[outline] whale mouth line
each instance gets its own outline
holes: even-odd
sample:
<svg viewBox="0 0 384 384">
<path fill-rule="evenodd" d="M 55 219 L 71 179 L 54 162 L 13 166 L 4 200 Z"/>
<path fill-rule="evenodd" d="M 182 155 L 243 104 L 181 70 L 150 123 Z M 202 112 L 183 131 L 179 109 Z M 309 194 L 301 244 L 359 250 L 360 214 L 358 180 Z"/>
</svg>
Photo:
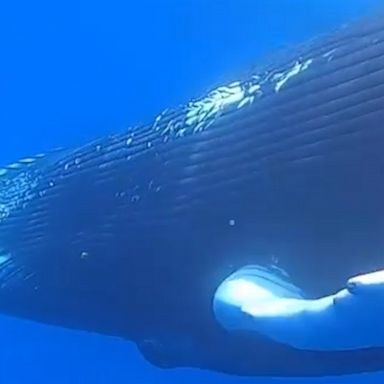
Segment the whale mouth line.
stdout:
<svg viewBox="0 0 384 384">
<path fill-rule="evenodd" d="M 344 287 L 337 292 L 326 296 L 314 299 L 309 299 L 305 297 L 304 293 L 286 278 L 279 275 L 274 271 L 256 265 L 243 267 L 224 280 L 217 289 L 213 301 L 213 307 L 216 318 L 221 325 L 229 331 L 240 330 L 253 331 L 279 343 L 286 344 L 297 349 L 324 351 L 328 350 L 341 351 L 384 346 L 384 270 L 356 276 L 349 279 Z"/>
</svg>

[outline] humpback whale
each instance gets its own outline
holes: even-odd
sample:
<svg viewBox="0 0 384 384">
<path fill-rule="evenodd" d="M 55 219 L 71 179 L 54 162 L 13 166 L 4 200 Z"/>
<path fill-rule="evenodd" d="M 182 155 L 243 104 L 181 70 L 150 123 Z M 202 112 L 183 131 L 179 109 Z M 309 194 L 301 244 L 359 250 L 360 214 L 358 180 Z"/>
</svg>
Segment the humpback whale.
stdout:
<svg viewBox="0 0 384 384">
<path fill-rule="evenodd" d="M 148 361 L 162 368 L 191 367 L 247 376 L 319 376 L 384 370 L 383 288 L 384 250 L 384 21 L 372 18 L 341 28 L 331 34 L 270 57 L 253 70 L 181 106 L 163 111 L 150 123 L 91 141 L 75 148 L 58 149 L 22 159 L 0 169 L 0 313 L 44 323 L 124 338 L 133 341 Z"/>
</svg>

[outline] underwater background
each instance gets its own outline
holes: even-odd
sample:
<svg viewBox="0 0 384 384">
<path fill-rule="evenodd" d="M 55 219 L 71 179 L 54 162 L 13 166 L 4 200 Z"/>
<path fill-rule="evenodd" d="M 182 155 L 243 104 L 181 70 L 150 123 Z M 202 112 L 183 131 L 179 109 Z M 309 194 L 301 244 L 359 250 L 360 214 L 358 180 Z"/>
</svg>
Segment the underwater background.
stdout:
<svg viewBox="0 0 384 384">
<path fill-rule="evenodd" d="M 249 68 L 264 55 L 330 31 L 342 24 L 351 21 L 380 7 L 382 0 L 204 0 L 78 1 L 70 0 L 63 2 L 14 0 L 0 5 L 0 164 L 55 147 L 78 144 L 95 137 L 124 129 L 129 125 L 148 121 L 166 107 L 175 106 L 203 93 L 222 82 L 235 78 L 237 73 Z M 0 384 L 29 383 L 168 383 L 360 383 L 378 383 L 384 381 L 384 374 L 357 375 L 352 377 L 309 379 L 288 379 L 240 378 L 189 369 L 165 371 L 147 364 L 130 342 L 83 332 L 76 332 L 0 316 Z"/>
</svg>

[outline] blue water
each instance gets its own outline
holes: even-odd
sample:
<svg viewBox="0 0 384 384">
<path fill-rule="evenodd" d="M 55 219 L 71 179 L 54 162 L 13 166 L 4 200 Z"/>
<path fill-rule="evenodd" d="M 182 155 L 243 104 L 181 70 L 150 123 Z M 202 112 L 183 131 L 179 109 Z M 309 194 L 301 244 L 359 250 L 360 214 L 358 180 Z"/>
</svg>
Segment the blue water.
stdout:
<svg viewBox="0 0 384 384">
<path fill-rule="evenodd" d="M 377 0 L 194 0 L 89 1 L 15 1 L 0 6 L 0 164 L 56 146 L 79 143 L 90 138 L 146 121 L 166 107 L 176 105 L 202 93 L 223 80 L 232 79 L 238 71 L 246 69 L 262 55 L 329 30 L 373 9 L 383 1 Z M 384 374 L 372 374 L 339 379 L 293 380 L 245 379 L 191 370 L 162 371 L 147 364 L 129 342 L 86 333 L 69 331 L 0 316 L 0 383 L 12 384 L 17 383 L 155 383 L 294 383 L 371 383 L 383 381 Z"/>
</svg>

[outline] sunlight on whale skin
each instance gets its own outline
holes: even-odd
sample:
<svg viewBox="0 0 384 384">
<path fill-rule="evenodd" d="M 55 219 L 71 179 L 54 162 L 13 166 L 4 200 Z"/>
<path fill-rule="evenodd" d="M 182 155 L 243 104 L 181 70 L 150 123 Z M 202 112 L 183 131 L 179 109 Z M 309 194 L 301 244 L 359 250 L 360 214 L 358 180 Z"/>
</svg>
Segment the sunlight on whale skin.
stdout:
<svg viewBox="0 0 384 384">
<path fill-rule="evenodd" d="M 384 270 L 349 278 L 345 287 L 336 293 L 316 299 L 307 299 L 301 291 L 289 281 L 287 277 L 277 270 L 264 268 L 257 266 L 246 266 L 225 279 L 218 288 L 214 297 L 213 305 L 216 318 L 222 326 L 228 330 L 241 330 L 254 331 L 278 342 L 289 345 L 298 349 L 320 351 L 332 350 L 337 351 L 384 346 Z"/>
</svg>

